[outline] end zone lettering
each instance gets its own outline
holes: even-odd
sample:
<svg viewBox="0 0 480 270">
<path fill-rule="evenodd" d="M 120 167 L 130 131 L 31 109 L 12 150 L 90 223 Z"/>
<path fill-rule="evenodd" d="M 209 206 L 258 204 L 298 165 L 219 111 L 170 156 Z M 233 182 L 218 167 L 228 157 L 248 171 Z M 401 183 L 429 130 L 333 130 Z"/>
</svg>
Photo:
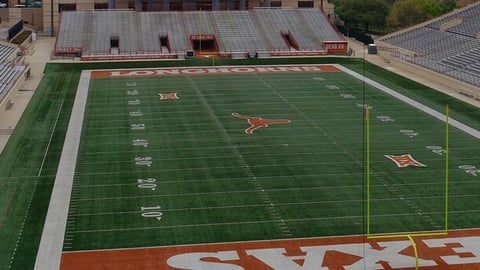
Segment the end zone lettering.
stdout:
<svg viewBox="0 0 480 270">
<path fill-rule="evenodd" d="M 247 66 L 225 67 L 200 67 L 170 68 L 147 69 L 125 70 L 115 70 L 91 71 L 91 77 L 96 78 L 123 77 L 154 76 L 191 75 L 200 74 L 204 75 L 209 74 L 231 74 L 254 73 L 266 73 L 289 72 L 341 72 L 338 68 L 332 65 L 303 65 L 299 66 Z"/>
<path fill-rule="evenodd" d="M 63 254 L 61 270 L 100 269 L 109 269 L 124 270 L 129 269 L 196 270 L 346 270 L 415 270 L 415 257 L 411 242 L 407 239 L 396 239 L 368 240 L 363 236 L 352 236 L 350 237 L 338 237 L 247 242 L 243 242 L 197 245 L 99 251 L 71 252 Z M 423 269 L 475 270 L 480 268 L 480 230 L 453 231 L 447 236 L 435 237 L 419 237 L 415 239 L 419 257 L 419 266 Z"/>
</svg>

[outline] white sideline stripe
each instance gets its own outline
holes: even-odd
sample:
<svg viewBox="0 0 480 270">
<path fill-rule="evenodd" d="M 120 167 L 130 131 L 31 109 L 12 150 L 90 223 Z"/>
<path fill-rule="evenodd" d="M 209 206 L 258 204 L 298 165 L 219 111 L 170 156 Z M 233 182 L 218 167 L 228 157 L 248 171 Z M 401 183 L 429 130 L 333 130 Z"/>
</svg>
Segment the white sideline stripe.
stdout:
<svg viewBox="0 0 480 270">
<path fill-rule="evenodd" d="M 61 114 L 65 99 L 65 96 L 64 99 L 62 101 L 56 117 L 54 125 L 46 148 L 44 154 L 40 168 L 38 173 L 37 176 L 40 176 L 43 170 L 43 166 L 44 166 L 49 149 L 50 146 L 54 135 L 59 118 Z"/>
<path fill-rule="evenodd" d="M 438 112 L 416 101 L 393 90 L 385 86 L 351 70 L 340 65 L 333 65 L 335 66 L 344 72 L 360 80 L 364 81 L 370 85 L 398 99 L 438 119 L 446 123 L 446 115 Z M 478 139 L 480 139 L 480 131 L 479 131 L 456 120 L 449 117 L 449 125 L 453 126 Z"/>
<path fill-rule="evenodd" d="M 60 266 L 60 262 L 66 226 L 70 200 L 70 196 L 73 184 L 74 175 L 82 128 L 88 93 L 90 78 L 90 71 L 82 71 L 68 127 L 62 152 L 58 167 L 51 198 L 36 259 L 34 270 L 58 270 Z"/>
</svg>

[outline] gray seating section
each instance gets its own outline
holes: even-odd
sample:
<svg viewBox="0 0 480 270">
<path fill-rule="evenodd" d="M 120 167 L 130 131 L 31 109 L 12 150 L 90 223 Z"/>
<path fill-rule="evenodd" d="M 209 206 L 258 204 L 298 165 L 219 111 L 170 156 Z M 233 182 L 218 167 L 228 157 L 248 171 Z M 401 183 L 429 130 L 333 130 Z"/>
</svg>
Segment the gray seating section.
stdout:
<svg viewBox="0 0 480 270">
<path fill-rule="evenodd" d="M 14 83 L 18 78 L 22 72 L 25 67 L 17 65 L 13 65 L 9 63 L 0 63 L 0 97 L 4 94 L 8 92 L 7 90 L 11 87 L 12 87 Z"/>
<path fill-rule="evenodd" d="M 327 17 L 323 14 L 321 10 L 317 9 L 301 9 L 299 15 L 304 17 L 307 24 L 313 31 L 312 32 L 316 35 L 318 35 L 318 39 L 325 41 L 332 41 L 339 40 L 341 34 L 338 33 L 334 28 L 330 26 L 330 23 Z"/>
<path fill-rule="evenodd" d="M 337 41 L 343 39 L 333 28 L 324 14 L 318 9 L 255 9 L 253 13 L 263 29 L 266 37 L 268 38 L 274 49 L 290 49 L 282 36 L 282 32 L 290 35 L 297 43 L 300 50 L 323 50 L 322 41 Z"/>
<path fill-rule="evenodd" d="M 212 34 L 216 36 L 220 51 L 242 52 L 286 50 L 291 49 L 281 35 L 282 31 L 291 35 L 297 42 L 300 50 L 323 50 L 322 41 L 343 41 L 330 24 L 324 14 L 319 9 L 256 9 L 244 11 L 202 11 L 180 12 L 137 12 L 129 10 L 104 10 L 62 13 L 59 31 L 55 48 L 59 51 L 66 51 L 70 48 L 82 48 L 82 55 L 90 56 L 115 54 L 111 50 L 111 39 L 118 38 L 118 54 L 174 54 L 193 49 L 190 40 L 190 35 Z M 168 46 L 161 46 L 159 39 L 168 37 Z"/>
<path fill-rule="evenodd" d="M 111 50 L 110 43 L 112 38 L 118 38 L 118 48 L 120 53 L 125 54 L 133 54 L 137 52 L 137 42 L 135 13 L 130 11 L 92 11 L 88 19 L 89 23 L 89 29 L 88 34 L 90 37 L 87 45 L 88 51 L 92 54 L 102 55 L 111 53 L 110 48 Z"/>
<path fill-rule="evenodd" d="M 15 50 L 15 48 L 16 47 L 5 44 L 0 43 L 0 63 L 6 62 L 7 60 Z"/>
<path fill-rule="evenodd" d="M 185 27 L 186 34 L 187 36 L 199 34 L 215 34 L 216 32 L 214 22 L 212 16 L 210 16 L 210 13 L 204 12 L 182 12 L 181 14 L 183 18 Z"/>
<path fill-rule="evenodd" d="M 26 67 L 22 65 L 16 65 L 12 63 L 9 59 L 16 53 L 17 49 L 16 45 L 5 43 L 0 43 L 0 101 L 2 100 L 3 96 L 7 93 L 9 88 L 13 86 L 14 83 L 18 78 L 24 69 Z"/>
<path fill-rule="evenodd" d="M 255 9 L 253 12 L 256 20 L 262 27 L 263 33 L 265 37 L 270 45 L 272 50 L 290 50 L 290 48 L 283 38 L 281 34 L 282 31 L 288 31 L 288 29 L 284 29 L 280 19 L 280 23 L 275 17 L 276 13 L 274 11 L 267 9 Z"/>
<path fill-rule="evenodd" d="M 429 27 L 440 29 L 442 25 L 454 20 L 458 20 L 462 22 L 451 27 L 448 27 L 445 31 L 456 33 L 469 36 L 475 38 L 480 32 L 480 19 L 479 21 L 480 13 L 480 5 L 477 5 L 470 8 L 464 9 L 457 12 L 454 12 L 436 21 L 429 24 Z"/>
<path fill-rule="evenodd" d="M 83 29 L 85 22 L 85 18 L 87 14 L 86 12 L 62 12 L 61 16 L 62 16 L 61 22 L 59 27 L 61 28 L 58 34 L 57 42 L 56 46 L 64 48 L 77 48 L 81 47 L 84 36 L 84 29 Z"/>
<path fill-rule="evenodd" d="M 405 59 L 421 66 L 480 87 L 480 39 L 477 37 L 480 36 L 480 3 L 479 3 L 449 14 L 431 22 L 409 30 L 401 32 L 395 35 L 379 39 L 382 41 L 393 45 L 416 53 L 416 57 Z"/>
<path fill-rule="evenodd" d="M 169 53 L 182 52 L 191 49 L 191 46 L 187 38 L 183 21 L 181 14 L 178 12 L 165 12 L 161 13 L 149 12 L 144 12 L 142 13 L 138 13 L 139 27 L 136 38 L 141 41 L 142 47 L 140 50 L 146 53 Z M 160 37 L 168 37 L 170 51 L 164 51 L 168 48 L 160 48 Z"/>
<path fill-rule="evenodd" d="M 139 34 L 143 37 L 140 44 L 141 48 L 138 48 L 139 53 L 146 53 L 150 52 L 152 53 L 157 52 L 161 52 L 159 37 L 161 35 L 166 35 L 169 33 L 157 31 L 155 28 L 156 21 L 155 20 L 155 16 L 148 12 L 146 12 L 137 17 L 137 22 Z"/>
<path fill-rule="evenodd" d="M 219 12 L 212 13 L 216 29 L 217 36 L 219 41 L 220 51 L 253 51 L 268 47 L 254 23 L 251 12 L 247 11 L 217 11 Z"/>
</svg>

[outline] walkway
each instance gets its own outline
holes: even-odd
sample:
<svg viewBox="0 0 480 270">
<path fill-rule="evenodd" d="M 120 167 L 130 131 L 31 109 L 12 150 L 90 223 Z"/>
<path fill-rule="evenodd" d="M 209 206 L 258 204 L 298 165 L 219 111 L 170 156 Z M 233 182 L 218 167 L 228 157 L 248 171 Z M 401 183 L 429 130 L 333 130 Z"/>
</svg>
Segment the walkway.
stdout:
<svg viewBox="0 0 480 270">
<path fill-rule="evenodd" d="M 31 74 L 29 80 L 24 80 L 24 77 L 20 77 L 18 83 L 20 87 L 17 87 L 8 94 L 0 105 L 0 155 L 9 139 L 11 134 L 34 93 L 42 78 L 44 68 L 47 62 L 50 61 L 50 55 L 53 49 L 55 40 L 54 38 L 43 38 L 35 41 L 27 48 L 25 62 L 30 64 L 30 70 Z M 9 99 L 13 106 L 6 106 Z"/>
</svg>

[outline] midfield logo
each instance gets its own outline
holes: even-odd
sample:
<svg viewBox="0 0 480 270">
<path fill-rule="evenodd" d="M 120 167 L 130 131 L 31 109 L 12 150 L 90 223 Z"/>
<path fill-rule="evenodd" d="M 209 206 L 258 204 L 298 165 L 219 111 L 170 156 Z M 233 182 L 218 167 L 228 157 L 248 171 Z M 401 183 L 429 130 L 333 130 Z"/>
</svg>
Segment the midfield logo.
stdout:
<svg viewBox="0 0 480 270">
<path fill-rule="evenodd" d="M 398 156 L 392 155 L 383 155 L 386 157 L 394 162 L 395 162 L 396 165 L 401 168 L 409 166 L 422 167 L 426 167 L 426 165 L 421 163 L 417 161 L 409 154 L 406 154 Z"/>
<path fill-rule="evenodd" d="M 260 117 L 254 117 L 241 115 L 237 113 L 232 113 L 232 116 L 242 119 L 246 119 L 251 126 L 246 129 L 245 128 L 245 133 L 248 134 L 252 134 L 255 130 L 263 127 L 267 127 L 271 124 L 283 124 L 290 123 L 290 120 L 284 119 L 264 119 Z"/>
<path fill-rule="evenodd" d="M 179 99 L 179 96 L 178 98 L 177 93 L 160 93 L 159 96 L 160 96 L 160 100 L 177 99 Z"/>
</svg>

